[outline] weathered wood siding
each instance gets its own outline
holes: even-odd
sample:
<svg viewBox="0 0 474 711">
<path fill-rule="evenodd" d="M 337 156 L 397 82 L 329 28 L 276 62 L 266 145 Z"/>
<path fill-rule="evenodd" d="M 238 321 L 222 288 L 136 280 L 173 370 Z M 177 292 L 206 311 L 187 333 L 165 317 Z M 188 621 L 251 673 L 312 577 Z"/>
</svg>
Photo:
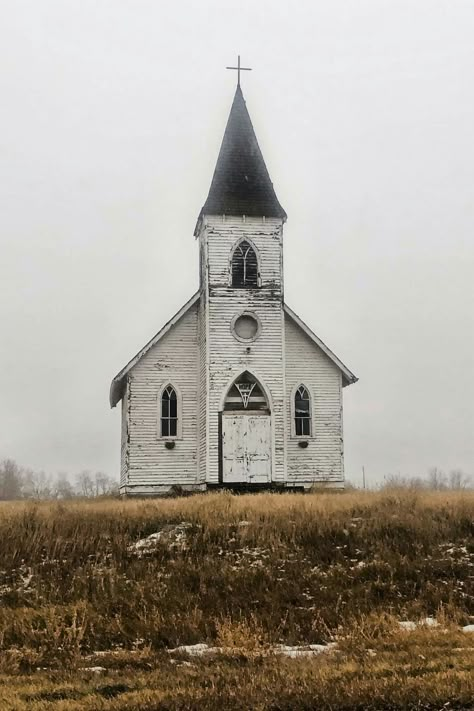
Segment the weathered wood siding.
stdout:
<svg viewBox="0 0 474 711">
<path fill-rule="evenodd" d="M 119 484 L 121 490 L 126 484 L 128 465 L 128 412 L 129 408 L 128 385 L 127 385 L 124 392 L 121 403 L 121 454 L 120 477 L 120 482 Z"/>
<path fill-rule="evenodd" d="M 200 235 L 201 247 L 207 255 L 205 288 L 208 298 L 207 318 L 208 386 L 208 406 L 207 441 L 208 465 L 206 479 L 208 483 L 217 483 L 219 474 L 219 447 L 218 416 L 224 394 L 233 379 L 246 370 L 252 372 L 269 392 L 272 412 L 272 480 L 284 480 L 284 386 L 282 297 L 283 293 L 282 274 L 282 221 L 278 219 L 205 217 Z M 242 238 L 249 239 L 259 253 L 261 287 L 257 289 L 237 289 L 229 287 L 230 256 L 235 243 Z M 255 313 L 261 324 L 260 336 L 250 344 L 240 342 L 231 334 L 231 320 L 243 310 Z"/>
<path fill-rule="evenodd" d="M 205 482 L 206 476 L 207 464 L 206 455 L 207 457 L 206 446 L 207 438 L 206 434 L 207 420 L 207 388 L 208 374 L 207 363 L 206 312 L 206 301 L 205 294 L 201 293 L 201 297 L 198 306 L 198 349 L 199 361 L 198 365 L 199 369 L 198 374 L 198 411 L 197 415 L 198 421 L 198 478 L 200 482 Z"/>
<path fill-rule="evenodd" d="M 127 484 L 128 492 L 147 493 L 158 492 L 172 485 L 193 486 L 197 484 L 197 451 L 198 439 L 197 416 L 198 388 L 198 340 L 197 336 L 198 304 L 194 304 L 158 343 L 147 352 L 129 373 L 130 414 L 129 419 L 129 460 Z M 176 440 L 174 449 L 167 449 L 159 434 L 159 395 L 162 387 L 169 383 L 177 387 L 181 394 L 182 438 Z"/>
<path fill-rule="evenodd" d="M 343 482 L 342 409 L 342 387 L 341 372 L 322 351 L 300 328 L 290 317 L 285 316 L 286 401 L 287 433 L 287 468 L 288 484 L 306 484 L 325 481 L 337 485 Z M 292 420 L 293 414 L 291 402 L 295 387 L 303 383 L 310 392 L 312 407 L 312 437 L 296 438 L 293 433 Z M 308 448 L 300 448 L 298 442 L 305 438 L 308 442 Z"/>
</svg>

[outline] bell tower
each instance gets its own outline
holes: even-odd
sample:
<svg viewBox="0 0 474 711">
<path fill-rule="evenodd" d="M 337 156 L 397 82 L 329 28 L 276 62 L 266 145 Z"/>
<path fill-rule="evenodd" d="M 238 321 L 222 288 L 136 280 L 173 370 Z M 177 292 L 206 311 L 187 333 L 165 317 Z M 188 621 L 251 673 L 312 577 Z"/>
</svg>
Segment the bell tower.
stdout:
<svg viewBox="0 0 474 711">
<path fill-rule="evenodd" d="M 202 481 L 211 484 L 224 484 L 243 480 L 252 483 L 284 482 L 286 472 L 284 398 L 285 390 L 283 286 L 283 230 L 286 214 L 278 200 L 257 141 L 240 85 L 240 60 L 239 79 L 207 199 L 199 215 L 195 231 L 200 253 L 200 294 L 198 339 L 199 345 L 199 434 L 198 467 Z M 242 447 L 242 442 L 253 441 L 251 446 Z"/>
</svg>

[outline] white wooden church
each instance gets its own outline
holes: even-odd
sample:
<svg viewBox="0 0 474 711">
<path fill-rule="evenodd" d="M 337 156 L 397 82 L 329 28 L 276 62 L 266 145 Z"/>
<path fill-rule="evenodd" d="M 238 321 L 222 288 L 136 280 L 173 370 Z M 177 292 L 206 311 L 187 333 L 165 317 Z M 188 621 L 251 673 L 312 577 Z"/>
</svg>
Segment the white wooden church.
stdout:
<svg viewBox="0 0 474 711">
<path fill-rule="evenodd" d="M 283 289 L 283 228 L 287 216 L 276 195 L 256 139 L 239 80 L 208 196 L 198 218 L 194 234 L 199 242 L 200 264 L 200 288 L 189 300 L 111 381 L 110 406 L 122 403 L 120 492 L 125 495 L 159 495 L 177 487 L 196 491 L 217 487 L 256 489 L 264 487 L 305 488 L 321 483 L 340 488 L 344 483 L 343 452 L 342 389 L 358 379 L 285 303 Z"/>
</svg>

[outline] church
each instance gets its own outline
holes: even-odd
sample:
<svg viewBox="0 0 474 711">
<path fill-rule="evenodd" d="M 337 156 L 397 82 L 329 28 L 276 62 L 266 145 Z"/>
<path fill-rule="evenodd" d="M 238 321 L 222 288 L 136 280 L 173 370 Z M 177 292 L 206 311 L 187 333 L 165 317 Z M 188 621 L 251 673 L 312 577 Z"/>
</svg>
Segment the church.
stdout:
<svg viewBox="0 0 474 711">
<path fill-rule="evenodd" d="M 358 379 L 287 304 L 284 298 L 283 259 L 283 229 L 287 216 L 279 201 L 262 156 L 241 89 L 239 61 L 239 79 L 207 199 L 198 217 L 194 234 L 199 244 L 200 288 L 113 379 L 110 392 L 111 408 L 121 402 L 121 458 L 120 489 L 121 495 L 161 495 L 178 490 L 201 491 L 212 488 L 255 490 L 265 488 L 306 490 L 317 484 L 341 489 L 344 485 L 343 446 L 343 388 Z"/>
</svg>

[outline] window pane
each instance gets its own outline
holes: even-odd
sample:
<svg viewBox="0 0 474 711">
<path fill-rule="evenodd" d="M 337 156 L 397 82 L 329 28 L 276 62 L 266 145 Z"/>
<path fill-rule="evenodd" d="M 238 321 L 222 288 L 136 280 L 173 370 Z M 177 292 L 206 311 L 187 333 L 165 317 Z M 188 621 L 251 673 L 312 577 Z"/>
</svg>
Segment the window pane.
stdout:
<svg viewBox="0 0 474 711">
<path fill-rule="evenodd" d="M 240 338 L 245 340 L 249 340 L 253 339 L 257 335 L 258 329 L 258 323 L 255 318 L 250 315 L 245 315 L 245 314 L 238 317 L 234 324 L 234 330 L 236 335 Z"/>
<path fill-rule="evenodd" d="M 176 399 L 172 399 L 169 403 L 169 413 L 170 417 L 175 418 L 177 417 L 177 401 Z"/>
<path fill-rule="evenodd" d="M 169 422 L 169 436 L 177 436 L 177 419 L 171 419 Z"/>
<path fill-rule="evenodd" d="M 295 429 L 296 435 L 301 435 L 303 434 L 302 429 L 302 421 L 299 417 L 295 418 Z"/>
<path fill-rule="evenodd" d="M 244 286 L 244 261 L 242 253 L 240 249 L 237 249 L 233 256 L 232 265 L 232 285 L 235 287 L 240 287 Z"/>
<path fill-rule="evenodd" d="M 247 255 L 246 264 L 245 276 L 246 286 L 250 287 L 256 287 L 258 283 L 258 265 L 256 255 L 254 251 L 250 249 Z"/>
<path fill-rule="evenodd" d="M 169 436 L 169 420 L 164 418 L 162 418 L 161 423 L 161 435 L 164 436 Z"/>
<path fill-rule="evenodd" d="M 301 420 L 302 426 L 302 434 L 306 436 L 310 436 L 310 422 L 309 418 L 306 418 Z"/>
<path fill-rule="evenodd" d="M 246 242 L 242 242 L 235 250 L 232 260 L 232 287 L 238 287 L 253 288 L 258 286 L 258 262 L 254 249 Z"/>
</svg>

